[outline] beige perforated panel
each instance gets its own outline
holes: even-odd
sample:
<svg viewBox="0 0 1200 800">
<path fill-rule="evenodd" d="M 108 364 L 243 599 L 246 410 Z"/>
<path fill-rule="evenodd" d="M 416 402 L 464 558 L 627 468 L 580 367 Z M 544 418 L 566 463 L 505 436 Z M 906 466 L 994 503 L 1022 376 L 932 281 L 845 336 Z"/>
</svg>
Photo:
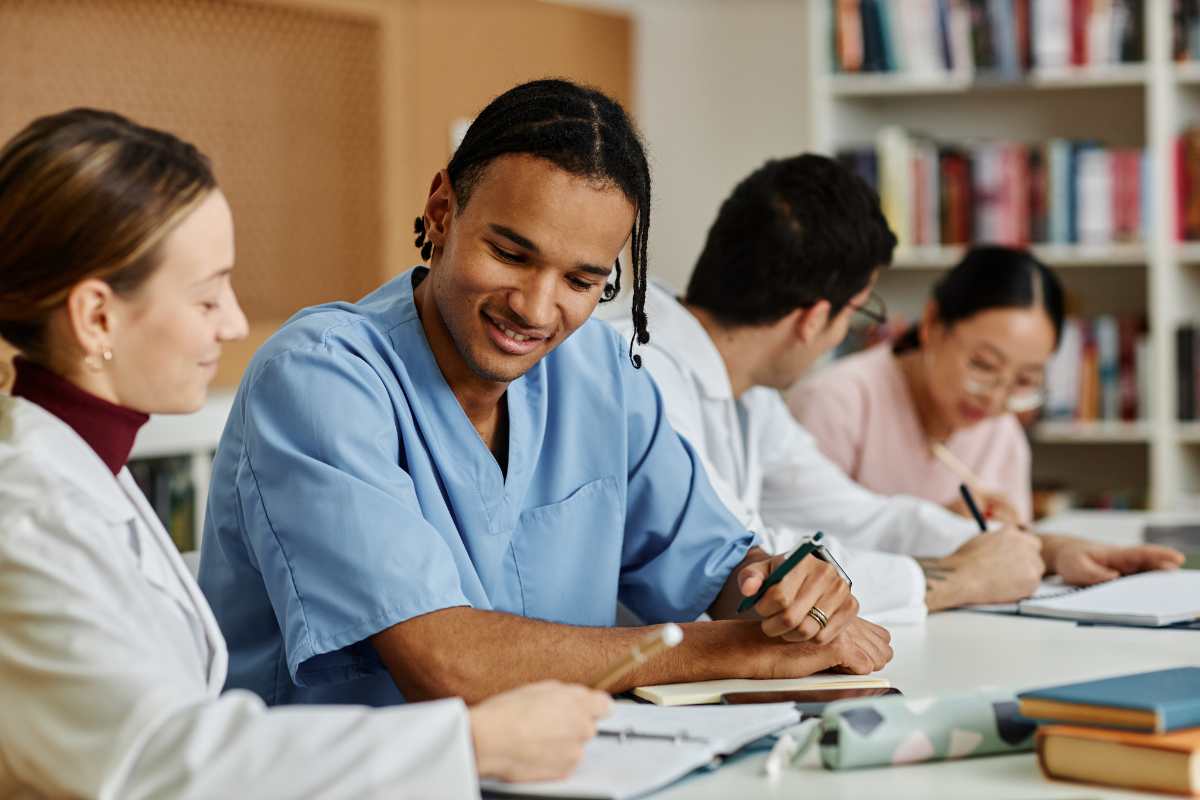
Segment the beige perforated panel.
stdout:
<svg viewBox="0 0 1200 800">
<path fill-rule="evenodd" d="M 0 138 L 5 140 L 35 116 L 81 105 L 113 109 L 145 124 L 166 128 L 194 142 L 213 159 L 219 180 L 234 209 L 239 259 L 234 282 L 251 320 L 281 320 L 303 305 L 339 298 L 354 299 L 373 287 L 382 273 L 381 37 L 378 22 L 372 18 L 266 4 L 189 0 L 0 0 Z"/>
</svg>

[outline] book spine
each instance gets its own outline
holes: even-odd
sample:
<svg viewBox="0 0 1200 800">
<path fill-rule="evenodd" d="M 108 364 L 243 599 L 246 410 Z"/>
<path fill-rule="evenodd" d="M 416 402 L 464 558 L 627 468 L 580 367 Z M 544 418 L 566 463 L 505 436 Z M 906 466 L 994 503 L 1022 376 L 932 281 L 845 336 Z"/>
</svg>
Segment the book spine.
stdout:
<svg viewBox="0 0 1200 800">
<path fill-rule="evenodd" d="M 1048 181 L 1046 157 L 1046 148 L 1032 145 L 1026 152 L 1026 168 L 1029 180 L 1028 231 L 1029 240 L 1035 242 L 1044 242 L 1049 240 L 1047 199 Z"/>
<path fill-rule="evenodd" d="M 1200 697 L 1193 697 L 1186 700 L 1181 700 L 1163 705 L 1156 709 L 1159 716 L 1159 732 L 1179 730 L 1189 728 L 1200 727 Z"/>
<path fill-rule="evenodd" d="M 842 72 L 860 72 L 863 68 L 863 27 L 859 0 L 836 0 L 835 22 L 836 48 L 838 64 Z"/>
<path fill-rule="evenodd" d="M 1177 389 L 1177 418 L 1182 421 L 1195 420 L 1195 353 L 1194 349 L 1195 331 L 1191 325 L 1179 326 L 1176 332 L 1176 367 Z"/>
<path fill-rule="evenodd" d="M 1065 68 L 1071 61 L 1070 14 L 1070 0 L 1033 0 L 1033 58 L 1036 66 L 1045 69 Z"/>
<path fill-rule="evenodd" d="M 1139 419 L 1139 413 L 1137 348 L 1139 329 L 1139 320 L 1130 314 L 1120 317 L 1119 326 L 1118 389 L 1119 403 L 1119 418 L 1124 421 L 1133 421 Z"/>
<path fill-rule="evenodd" d="M 1071 0 L 1070 15 L 1070 63 L 1074 66 L 1086 66 L 1089 62 L 1087 48 L 1087 34 L 1088 12 L 1090 0 Z"/>
<path fill-rule="evenodd" d="M 1110 63 L 1114 60 L 1111 53 L 1112 41 L 1112 15 L 1111 0 L 1091 0 L 1086 32 L 1087 39 L 1088 65 L 1102 65 Z"/>
<path fill-rule="evenodd" d="M 1121 418 L 1121 410 L 1119 361 L 1120 355 L 1119 332 L 1117 320 L 1111 315 L 1101 315 L 1095 320 L 1100 398 L 1100 406 L 1099 415 L 1100 419 L 1114 421 Z"/>
<path fill-rule="evenodd" d="M 1015 22 L 1014 0 L 988 0 L 988 22 L 991 34 L 992 50 L 998 72 L 1004 79 L 1015 79 L 1020 78 L 1019 47 Z"/>
<path fill-rule="evenodd" d="M 898 247 L 906 247 L 912 244 L 911 197 L 911 144 L 908 136 L 901 128 L 890 126 L 879 131 L 877 148 L 880 178 L 880 203 L 886 219 L 898 238 Z"/>
</svg>

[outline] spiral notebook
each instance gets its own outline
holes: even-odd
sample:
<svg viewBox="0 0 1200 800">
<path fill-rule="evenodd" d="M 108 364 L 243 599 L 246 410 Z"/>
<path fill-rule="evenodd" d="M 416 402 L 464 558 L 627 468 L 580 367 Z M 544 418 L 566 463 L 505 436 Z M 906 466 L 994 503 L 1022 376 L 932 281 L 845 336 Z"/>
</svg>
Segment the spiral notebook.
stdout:
<svg viewBox="0 0 1200 800">
<path fill-rule="evenodd" d="M 597 800 L 623 800 L 642 796 L 668 785 L 726 755 L 730 755 L 751 742 L 799 722 L 800 714 L 793 703 L 762 704 L 753 706 L 714 706 L 673 708 L 617 702 L 611 715 L 598 724 L 599 733 L 586 747 L 582 761 L 572 775 L 561 781 L 513 783 L 485 780 L 480 784 L 487 795 L 514 795 L 539 797 L 590 798 Z"/>
<path fill-rule="evenodd" d="M 1043 583 L 1044 589 L 1028 599 L 1007 606 L 1011 611 L 1002 610 L 1006 606 L 969 606 L 968 609 L 1082 621 L 1145 627 L 1161 627 L 1200 618 L 1200 570 L 1172 570 L 1135 574 L 1085 588 L 1066 587 L 1060 582 L 1056 588 L 1048 582 Z"/>
</svg>

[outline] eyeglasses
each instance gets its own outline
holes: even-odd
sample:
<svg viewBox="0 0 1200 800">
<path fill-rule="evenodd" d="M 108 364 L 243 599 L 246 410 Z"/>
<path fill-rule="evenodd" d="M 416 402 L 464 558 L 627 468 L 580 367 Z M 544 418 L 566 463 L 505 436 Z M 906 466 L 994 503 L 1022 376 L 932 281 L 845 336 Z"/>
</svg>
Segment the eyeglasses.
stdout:
<svg viewBox="0 0 1200 800">
<path fill-rule="evenodd" d="M 883 324 L 887 322 L 887 310 L 886 305 L 882 297 L 872 290 L 862 305 L 847 304 L 855 313 L 865 318 L 867 322 L 856 320 L 859 324 Z"/>
<path fill-rule="evenodd" d="M 1035 375 L 1017 373 L 1010 378 L 1007 374 L 1007 370 L 982 362 L 979 357 L 968 353 L 966 359 L 963 387 L 968 393 L 977 396 L 986 396 L 1003 389 L 1006 393 L 1004 404 L 1005 409 L 1012 413 L 1025 413 L 1040 407 L 1045 401 L 1044 373 L 1040 371 Z M 951 327 L 950 334 L 955 333 Z"/>
</svg>

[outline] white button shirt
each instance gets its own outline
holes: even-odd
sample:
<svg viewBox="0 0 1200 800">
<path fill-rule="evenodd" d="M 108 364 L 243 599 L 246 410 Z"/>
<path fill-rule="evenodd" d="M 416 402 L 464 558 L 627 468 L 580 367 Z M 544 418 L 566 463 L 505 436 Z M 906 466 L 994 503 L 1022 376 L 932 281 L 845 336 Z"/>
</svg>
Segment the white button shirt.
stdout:
<svg viewBox="0 0 1200 800">
<path fill-rule="evenodd" d="M 645 305 L 652 341 L 637 350 L 661 391 L 672 425 L 700 452 L 719 495 L 746 526 L 760 534 L 764 547 L 773 553 L 788 551 L 820 529 L 831 539 L 831 549 L 851 579 L 864 616 L 884 624 L 920 622 L 926 614 L 924 576 L 913 558 L 946 556 L 977 532 L 972 522 L 932 503 L 909 496 L 880 497 L 857 484 L 821 453 L 815 440 L 791 415 L 777 390 L 756 386 L 735 399 L 723 359 L 703 326 L 664 286 L 650 284 Z M 627 311 L 608 320 L 627 336 L 633 331 Z"/>
<path fill-rule="evenodd" d="M 348 706 L 266 708 L 257 695 L 239 690 L 221 694 L 227 663 L 226 645 L 199 588 L 126 469 L 116 479 L 90 447 L 66 424 L 29 401 L 0 395 L 0 797 L 190 798 L 411 797 L 478 797 L 467 709 L 458 699 L 379 710 Z"/>
</svg>

